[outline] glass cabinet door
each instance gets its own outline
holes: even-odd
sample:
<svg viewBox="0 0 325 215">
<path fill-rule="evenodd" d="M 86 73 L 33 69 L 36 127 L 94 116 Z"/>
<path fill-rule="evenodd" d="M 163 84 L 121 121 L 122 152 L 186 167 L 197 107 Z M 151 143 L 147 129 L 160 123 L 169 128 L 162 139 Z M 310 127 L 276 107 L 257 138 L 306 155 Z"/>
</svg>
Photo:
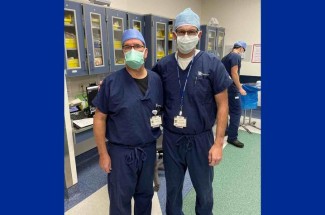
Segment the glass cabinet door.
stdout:
<svg viewBox="0 0 325 215">
<path fill-rule="evenodd" d="M 67 68 L 70 69 L 75 69 L 80 68 L 81 62 L 80 64 L 79 52 L 79 48 L 77 43 L 78 37 L 77 30 L 76 32 L 75 17 L 76 19 L 75 11 L 65 10 L 64 22 L 64 26 L 65 32 L 64 30 L 65 40 L 66 53 L 67 61 Z"/>
<path fill-rule="evenodd" d="M 157 22 L 156 25 L 156 59 L 157 61 L 166 56 L 166 42 L 165 44 L 166 38 L 166 23 L 161 23 Z"/>
<path fill-rule="evenodd" d="M 113 28 L 113 32 L 114 50 L 114 61 L 115 65 L 124 65 L 125 63 L 124 54 L 123 56 L 122 47 L 122 36 L 124 27 L 123 19 L 118 17 L 113 17 L 112 22 Z"/>
<path fill-rule="evenodd" d="M 118 65 L 123 65 L 125 64 L 124 60 L 124 56 L 122 50 L 122 36 L 124 27 L 123 19 L 118 17 L 113 17 L 112 23 L 113 27 L 113 31 L 114 49 L 114 61 L 115 65 L 120 66 Z"/>
<path fill-rule="evenodd" d="M 66 76 L 79 76 L 88 74 L 85 63 L 85 49 L 83 41 L 84 41 L 82 22 L 81 6 L 79 3 L 71 2 L 66 1 L 65 5 L 64 16 L 64 36 L 65 52 L 65 56 Z"/>
<path fill-rule="evenodd" d="M 169 21 L 168 30 L 168 54 L 173 54 L 171 53 L 175 52 L 176 46 L 176 44 L 174 40 L 173 39 L 173 21 Z"/>
<path fill-rule="evenodd" d="M 142 33 L 143 37 L 144 35 L 144 29 L 143 25 L 144 21 L 144 16 L 142 15 L 130 13 L 127 14 L 127 18 L 128 22 L 127 20 L 128 25 L 127 28 L 130 29 L 135 29 Z"/>
<path fill-rule="evenodd" d="M 126 17 L 126 13 L 124 12 L 111 9 L 107 8 L 106 12 L 108 19 L 107 25 L 108 29 L 110 48 L 110 52 L 111 70 L 112 72 L 121 69 L 125 66 L 125 60 L 122 49 L 122 35 L 125 29 Z"/>
<path fill-rule="evenodd" d="M 215 45 L 216 39 L 216 31 L 210 30 L 208 32 L 208 44 L 207 51 L 210 52 L 215 52 L 216 48 L 216 43 Z"/>
<path fill-rule="evenodd" d="M 162 58 L 168 54 L 168 33 L 169 29 L 168 28 L 170 19 L 165 18 L 148 14 L 144 16 L 144 20 L 146 24 L 145 27 L 144 38 L 145 38 L 148 49 L 148 55 L 146 60 L 145 63 L 146 68 L 151 68 Z"/>
<path fill-rule="evenodd" d="M 224 30 L 222 31 L 223 30 L 218 30 L 217 37 L 217 56 L 221 59 L 223 58 L 224 52 L 224 40 L 225 34 Z"/>
<path fill-rule="evenodd" d="M 142 27 L 141 22 L 137 20 L 133 20 L 133 29 L 135 29 L 139 31 L 140 32 L 142 32 Z"/>
<path fill-rule="evenodd" d="M 87 47 L 89 70 L 89 74 L 96 74 L 107 73 L 109 72 L 108 55 L 108 46 L 107 37 L 108 39 L 107 32 L 107 28 L 105 20 L 105 9 L 103 8 L 85 4 L 84 7 L 85 29 L 87 41 Z"/>
<path fill-rule="evenodd" d="M 103 49 L 102 45 L 103 37 L 102 39 L 101 27 L 100 16 L 101 15 L 92 13 L 91 16 L 91 26 L 92 30 L 93 48 L 94 62 L 94 66 L 96 67 L 100 67 L 104 65 L 103 62 Z"/>
</svg>

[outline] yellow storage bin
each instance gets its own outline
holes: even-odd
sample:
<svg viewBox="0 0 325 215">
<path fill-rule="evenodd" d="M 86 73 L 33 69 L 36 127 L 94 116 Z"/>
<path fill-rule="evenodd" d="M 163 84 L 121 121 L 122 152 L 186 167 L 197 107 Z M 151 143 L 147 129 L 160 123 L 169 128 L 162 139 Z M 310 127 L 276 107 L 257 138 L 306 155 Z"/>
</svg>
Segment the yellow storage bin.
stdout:
<svg viewBox="0 0 325 215">
<path fill-rule="evenodd" d="M 164 57 L 165 55 L 164 51 L 158 51 L 157 54 L 157 59 L 160 59 Z"/>
<path fill-rule="evenodd" d="M 69 16 L 65 16 L 64 19 L 64 24 L 68 25 L 72 24 L 73 20 L 71 15 L 67 15 Z"/>
<path fill-rule="evenodd" d="M 94 22 L 99 23 L 100 21 L 100 19 L 96 18 L 92 18 L 91 21 Z"/>
<path fill-rule="evenodd" d="M 116 41 L 115 39 L 114 44 L 114 48 L 117 49 L 122 49 L 122 42 L 120 41 Z"/>
<path fill-rule="evenodd" d="M 125 64 L 125 59 L 121 58 L 120 59 L 116 59 L 115 63 L 118 64 Z"/>
<path fill-rule="evenodd" d="M 79 67 L 79 60 L 77 59 L 68 59 L 68 60 L 67 64 L 68 68 L 75 68 Z"/>
<path fill-rule="evenodd" d="M 121 26 L 120 26 L 118 21 L 116 21 L 113 25 L 113 29 L 116 30 L 121 30 Z"/>
<path fill-rule="evenodd" d="M 77 44 L 76 39 L 70 39 L 66 38 L 65 40 L 66 48 L 77 48 Z"/>
<path fill-rule="evenodd" d="M 162 30 L 158 30 L 157 33 L 157 38 L 164 38 L 165 34 L 164 36 L 164 31 Z"/>
<path fill-rule="evenodd" d="M 171 40 L 173 39 L 173 33 L 170 32 L 168 36 L 170 37 L 168 37 L 170 41 Z"/>
</svg>

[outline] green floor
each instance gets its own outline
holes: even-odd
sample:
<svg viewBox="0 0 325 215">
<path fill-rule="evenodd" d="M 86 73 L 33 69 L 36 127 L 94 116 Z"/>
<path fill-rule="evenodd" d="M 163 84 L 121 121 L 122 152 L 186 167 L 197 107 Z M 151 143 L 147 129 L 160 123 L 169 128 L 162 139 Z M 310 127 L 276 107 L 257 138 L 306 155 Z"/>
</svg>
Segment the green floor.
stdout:
<svg viewBox="0 0 325 215">
<path fill-rule="evenodd" d="M 214 200 L 213 215 L 260 215 L 261 211 L 260 207 L 261 203 L 261 155 L 261 139 L 259 134 L 249 134 L 243 131 L 239 131 L 239 140 L 245 143 L 245 147 L 241 149 L 228 144 L 224 149 L 222 162 L 214 170 L 215 174 L 213 183 L 214 195 Z M 195 215 L 195 192 L 193 188 L 184 199 L 183 212 L 184 210 L 185 215 Z"/>
</svg>

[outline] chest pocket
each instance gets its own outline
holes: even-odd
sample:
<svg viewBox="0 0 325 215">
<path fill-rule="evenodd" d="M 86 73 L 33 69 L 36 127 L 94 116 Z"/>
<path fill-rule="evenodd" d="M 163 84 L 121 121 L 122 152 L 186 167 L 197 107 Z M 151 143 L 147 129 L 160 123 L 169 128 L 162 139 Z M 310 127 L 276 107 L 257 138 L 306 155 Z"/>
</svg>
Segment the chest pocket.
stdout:
<svg viewBox="0 0 325 215">
<path fill-rule="evenodd" d="M 204 73 L 200 71 L 198 71 L 194 78 L 194 96 L 198 102 L 203 103 L 201 104 L 210 103 L 214 101 L 213 92 L 210 79 L 210 74 L 208 73 Z"/>
</svg>

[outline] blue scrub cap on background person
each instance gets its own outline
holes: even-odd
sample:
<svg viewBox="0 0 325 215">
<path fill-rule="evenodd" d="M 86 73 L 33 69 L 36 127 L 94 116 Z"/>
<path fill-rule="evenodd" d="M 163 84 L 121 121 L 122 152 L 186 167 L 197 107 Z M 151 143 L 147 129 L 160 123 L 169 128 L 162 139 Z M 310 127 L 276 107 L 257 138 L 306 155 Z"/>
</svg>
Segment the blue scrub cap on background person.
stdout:
<svg viewBox="0 0 325 215">
<path fill-rule="evenodd" d="M 242 41 L 238 41 L 234 43 L 234 48 L 237 48 L 242 47 L 245 51 L 247 46 L 246 42 Z"/>
<path fill-rule="evenodd" d="M 137 39 L 143 42 L 143 43 L 146 47 L 146 45 L 145 41 L 142 35 L 138 30 L 134 29 L 127 29 L 129 30 L 125 30 L 122 36 L 122 44 L 126 43 L 124 42 L 130 39 Z"/>
<path fill-rule="evenodd" d="M 187 8 L 176 16 L 175 23 L 175 30 L 179 27 L 185 25 L 191 25 L 197 27 L 199 30 L 200 28 L 200 19 L 198 15 L 191 10 L 191 8 Z"/>
</svg>

